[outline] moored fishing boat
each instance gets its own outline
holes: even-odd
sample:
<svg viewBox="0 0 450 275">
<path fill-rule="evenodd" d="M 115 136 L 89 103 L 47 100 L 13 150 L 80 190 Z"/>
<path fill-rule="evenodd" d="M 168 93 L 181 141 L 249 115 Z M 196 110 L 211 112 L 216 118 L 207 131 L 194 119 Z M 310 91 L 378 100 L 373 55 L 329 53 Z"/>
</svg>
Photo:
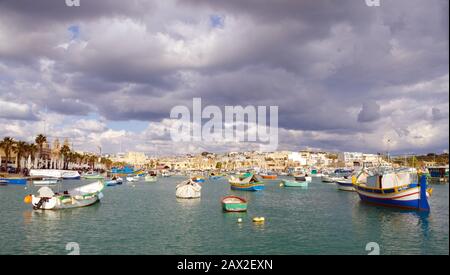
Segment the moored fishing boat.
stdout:
<svg viewBox="0 0 450 275">
<path fill-rule="evenodd" d="M 306 181 L 310 183 L 312 179 L 310 176 L 304 175 L 295 175 L 294 178 L 295 181 L 300 181 L 298 182 L 305 181 Z"/>
<path fill-rule="evenodd" d="M 335 178 L 329 175 L 323 175 L 322 178 L 322 182 L 327 183 L 333 183 L 337 180 Z"/>
<path fill-rule="evenodd" d="M 210 173 L 209 178 L 211 180 L 217 180 L 222 178 L 225 177 L 225 174 L 220 173 L 216 173 L 212 172 L 214 173 Z"/>
<path fill-rule="evenodd" d="M 409 209 L 424 211 L 429 211 L 430 207 L 428 203 L 428 198 L 431 194 L 432 190 L 427 188 L 427 179 L 425 175 L 418 175 L 417 173 L 407 172 L 388 172 L 390 173 L 378 174 L 367 177 L 366 183 L 355 182 L 354 187 L 360 198 L 364 202 L 385 206 Z"/>
<path fill-rule="evenodd" d="M 61 179 L 57 178 L 43 178 L 39 180 L 33 180 L 33 184 L 36 186 L 54 185 L 55 185 L 61 182 Z"/>
<path fill-rule="evenodd" d="M 184 181 L 176 186 L 176 197 L 178 198 L 185 199 L 189 199 L 200 198 L 201 196 L 201 188 L 202 188 L 199 183 L 195 182 L 190 179 L 191 180 L 188 180 Z"/>
<path fill-rule="evenodd" d="M 286 180 L 282 180 L 281 184 L 285 187 L 307 187 L 308 185 L 308 181 L 304 180 L 305 181 L 298 181 Z"/>
<path fill-rule="evenodd" d="M 127 177 L 126 178 L 127 182 L 137 182 L 141 179 L 140 178 L 139 176 L 129 176 Z"/>
<path fill-rule="evenodd" d="M 38 195 L 29 195 L 25 197 L 24 202 L 32 204 L 34 210 L 55 210 L 75 208 L 88 206 L 94 204 L 99 201 L 103 196 L 102 192 L 104 185 L 101 181 L 89 184 L 61 193 L 54 193 L 53 190 L 48 187 L 41 187 L 38 191 Z"/>
<path fill-rule="evenodd" d="M 8 185 L 8 182 L 6 180 L 0 179 L 0 186 L 4 186 Z"/>
<path fill-rule="evenodd" d="M 316 169 L 312 169 L 311 172 L 311 183 L 321 183 L 322 181 L 322 175 L 323 177 L 322 173 L 321 173 Z"/>
<path fill-rule="evenodd" d="M 144 178 L 144 181 L 147 182 L 156 182 L 157 180 L 157 176 L 150 175 L 146 175 Z"/>
<path fill-rule="evenodd" d="M 227 212 L 243 212 L 247 211 L 247 201 L 243 198 L 236 196 L 225 196 L 221 201 L 223 210 Z"/>
<path fill-rule="evenodd" d="M 205 183 L 205 178 L 200 176 L 196 176 L 191 178 L 192 180 L 193 181 L 197 183 Z"/>
<path fill-rule="evenodd" d="M 109 181 L 105 181 L 105 186 L 110 186 L 108 187 L 112 186 L 116 186 L 118 183 L 118 181 L 117 180 L 107 180 Z"/>
<path fill-rule="evenodd" d="M 350 179 L 340 179 L 335 181 L 336 185 L 338 189 L 338 190 L 345 191 L 356 191 L 353 185 L 353 181 L 350 177 Z"/>
<path fill-rule="evenodd" d="M 257 191 L 264 190 L 264 183 L 259 180 L 254 174 L 250 173 L 247 173 L 240 177 L 237 177 L 231 176 L 229 180 L 230 186 L 231 184 L 231 189 L 237 190 L 248 191 Z"/>
<path fill-rule="evenodd" d="M 277 175 L 275 174 L 260 174 L 260 176 L 264 179 L 273 180 L 277 179 Z"/>
<path fill-rule="evenodd" d="M 103 180 L 104 178 L 105 177 L 97 173 L 89 172 L 85 174 L 82 177 L 85 179 L 90 179 Z"/>
<path fill-rule="evenodd" d="M 30 172 L 30 176 L 33 177 L 41 177 L 52 178 L 71 179 L 80 179 L 80 174 L 76 171 L 67 170 L 49 169 L 31 169 Z"/>
<path fill-rule="evenodd" d="M 15 185 L 25 185 L 27 184 L 27 180 L 26 178 L 22 178 L 16 177 L 14 178 L 0 178 L 0 180 L 6 181 L 8 184 Z"/>
</svg>

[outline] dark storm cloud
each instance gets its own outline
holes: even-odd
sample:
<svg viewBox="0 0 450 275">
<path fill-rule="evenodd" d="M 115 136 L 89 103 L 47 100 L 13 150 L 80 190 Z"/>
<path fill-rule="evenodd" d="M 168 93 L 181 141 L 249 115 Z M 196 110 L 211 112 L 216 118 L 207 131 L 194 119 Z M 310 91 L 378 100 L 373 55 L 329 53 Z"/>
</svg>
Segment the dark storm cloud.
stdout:
<svg viewBox="0 0 450 275">
<path fill-rule="evenodd" d="M 380 106 L 375 102 L 371 102 L 369 103 L 364 103 L 361 110 L 358 115 L 358 122 L 363 122 L 361 123 L 367 122 L 371 122 L 375 121 L 380 118 Z"/>
<path fill-rule="evenodd" d="M 315 132 L 306 138 L 311 146 L 334 148 L 358 148 L 349 141 L 348 135 L 355 135 L 361 143 L 374 143 L 381 138 L 358 136 L 382 134 L 393 128 L 405 138 L 413 133 L 402 126 L 411 120 L 411 108 L 419 109 L 413 118 L 432 120 L 435 127 L 448 121 L 448 114 L 442 111 L 448 107 L 448 72 L 448 1 L 384 0 L 381 7 L 367 7 L 364 0 L 322 1 L 307 0 L 301 1 L 278 0 L 274 1 L 247 0 L 209 1 L 203 0 L 173 1 L 83 1 L 78 8 L 67 8 L 63 0 L 33 0 L 0 1 L 0 80 L 4 87 L 0 87 L 0 100 L 16 103 L 30 101 L 42 110 L 47 106 L 48 110 L 67 115 L 86 115 L 93 112 L 108 120 L 129 120 L 158 121 L 169 116 L 170 108 L 180 104 L 191 106 L 193 97 L 201 97 L 204 105 L 279 105 L 279 125 L 286 129 Z M 444 139 L 433 140 L 437 147 L 448 146 Z M 434 135 L 440 138 L 449 136 L 439 132 Z"/>
</svg>

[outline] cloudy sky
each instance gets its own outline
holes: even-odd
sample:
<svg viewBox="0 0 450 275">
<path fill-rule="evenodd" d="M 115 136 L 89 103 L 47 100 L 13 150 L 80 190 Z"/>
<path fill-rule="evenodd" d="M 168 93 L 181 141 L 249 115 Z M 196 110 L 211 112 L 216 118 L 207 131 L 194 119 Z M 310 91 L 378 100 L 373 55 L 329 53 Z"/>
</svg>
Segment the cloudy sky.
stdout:
<svg viewBox="0 0 450 275">
<path fill-rule="evenodd" d="M 154 154 L 179 154 L 189 152 L 252 149 L 254 144 L 218 143 L 173 143 L 167 131 L 171 124 L 170 109 L 176 105 L 192 106 L 193 97 L 201 97 L 203 105 L 246 105 L 279 106 L 279 149 L 294 150 L 308 148 L 349 151 L 413 153 L 441 152 L 449 148 L 449 44 L 448 29 L 449 13 L 448 0 L 381 0 L 381 7 L 368 7 L 363 0 L 226 0 L 222 1 L 192 0 L 145 1 L 141 0 L 81 0 L 81 7 L 67 7 L 64 0 L 0 0 L 0 135 L 31 141 L 38 133 L 45 133 L 51 139 L 69 137 L 77 150 L 95 151 L 98 145 L 106 152 L 136 150 Z"/>
</svg>

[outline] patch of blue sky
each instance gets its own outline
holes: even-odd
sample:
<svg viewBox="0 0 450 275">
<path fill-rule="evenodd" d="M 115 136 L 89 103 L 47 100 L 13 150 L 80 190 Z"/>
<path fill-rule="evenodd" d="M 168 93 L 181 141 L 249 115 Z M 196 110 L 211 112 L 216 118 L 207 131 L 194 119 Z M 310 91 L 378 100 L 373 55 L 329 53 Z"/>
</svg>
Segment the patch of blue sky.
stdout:
<svg viewBox="0 0 450 275">
<path fill-rule="evenodd" d="M 71 40 L 75 40 L 79 38 L 80 34 L 80 27 L 77 25 L 71 25 L 68 29 L 69 33 L 70 31 L 71 36 Z"/>
<path fill-rule="evenodd" d="M 210 15 L 210 23 L 211 27 L 216 28 L 224 28 L 225 24 L 225 17 L 221 15 L 213 14 L 215 15 Z"/>
</svg>

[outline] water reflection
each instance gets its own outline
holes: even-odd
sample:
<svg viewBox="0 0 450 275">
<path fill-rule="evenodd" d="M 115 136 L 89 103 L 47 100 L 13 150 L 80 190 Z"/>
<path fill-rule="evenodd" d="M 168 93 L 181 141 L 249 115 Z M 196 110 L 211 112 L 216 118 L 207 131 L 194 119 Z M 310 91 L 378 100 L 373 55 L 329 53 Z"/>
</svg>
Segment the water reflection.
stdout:
<svg viewBox="0 0 450 275">
<path fill-rule="evenodd" d="M 412 210 L 408 210 L 370 205 L 362 202 L 360 202 L 354 205 L 352 213 L 352 219 L 354 230 L 354 234 L 364 241 L 374 241 L 377 242 L 386 249 L 385 252 L 392 253 L 400 253 L 404 254 L 421 253 L 424 246 L 428 239 L 430 231 L 429 225 L 430 217 L 428 212 L 421 212 Z M 370 236 L 370 240 L 367 237 Z"/>
<path fill-rule="evenodd" d="M 195 206 L 200 204 L 201 200 L 201 198 L 187 199 L 180 198 L 176 198 L 177 203 L 187 206 Z"/>
</svg>

